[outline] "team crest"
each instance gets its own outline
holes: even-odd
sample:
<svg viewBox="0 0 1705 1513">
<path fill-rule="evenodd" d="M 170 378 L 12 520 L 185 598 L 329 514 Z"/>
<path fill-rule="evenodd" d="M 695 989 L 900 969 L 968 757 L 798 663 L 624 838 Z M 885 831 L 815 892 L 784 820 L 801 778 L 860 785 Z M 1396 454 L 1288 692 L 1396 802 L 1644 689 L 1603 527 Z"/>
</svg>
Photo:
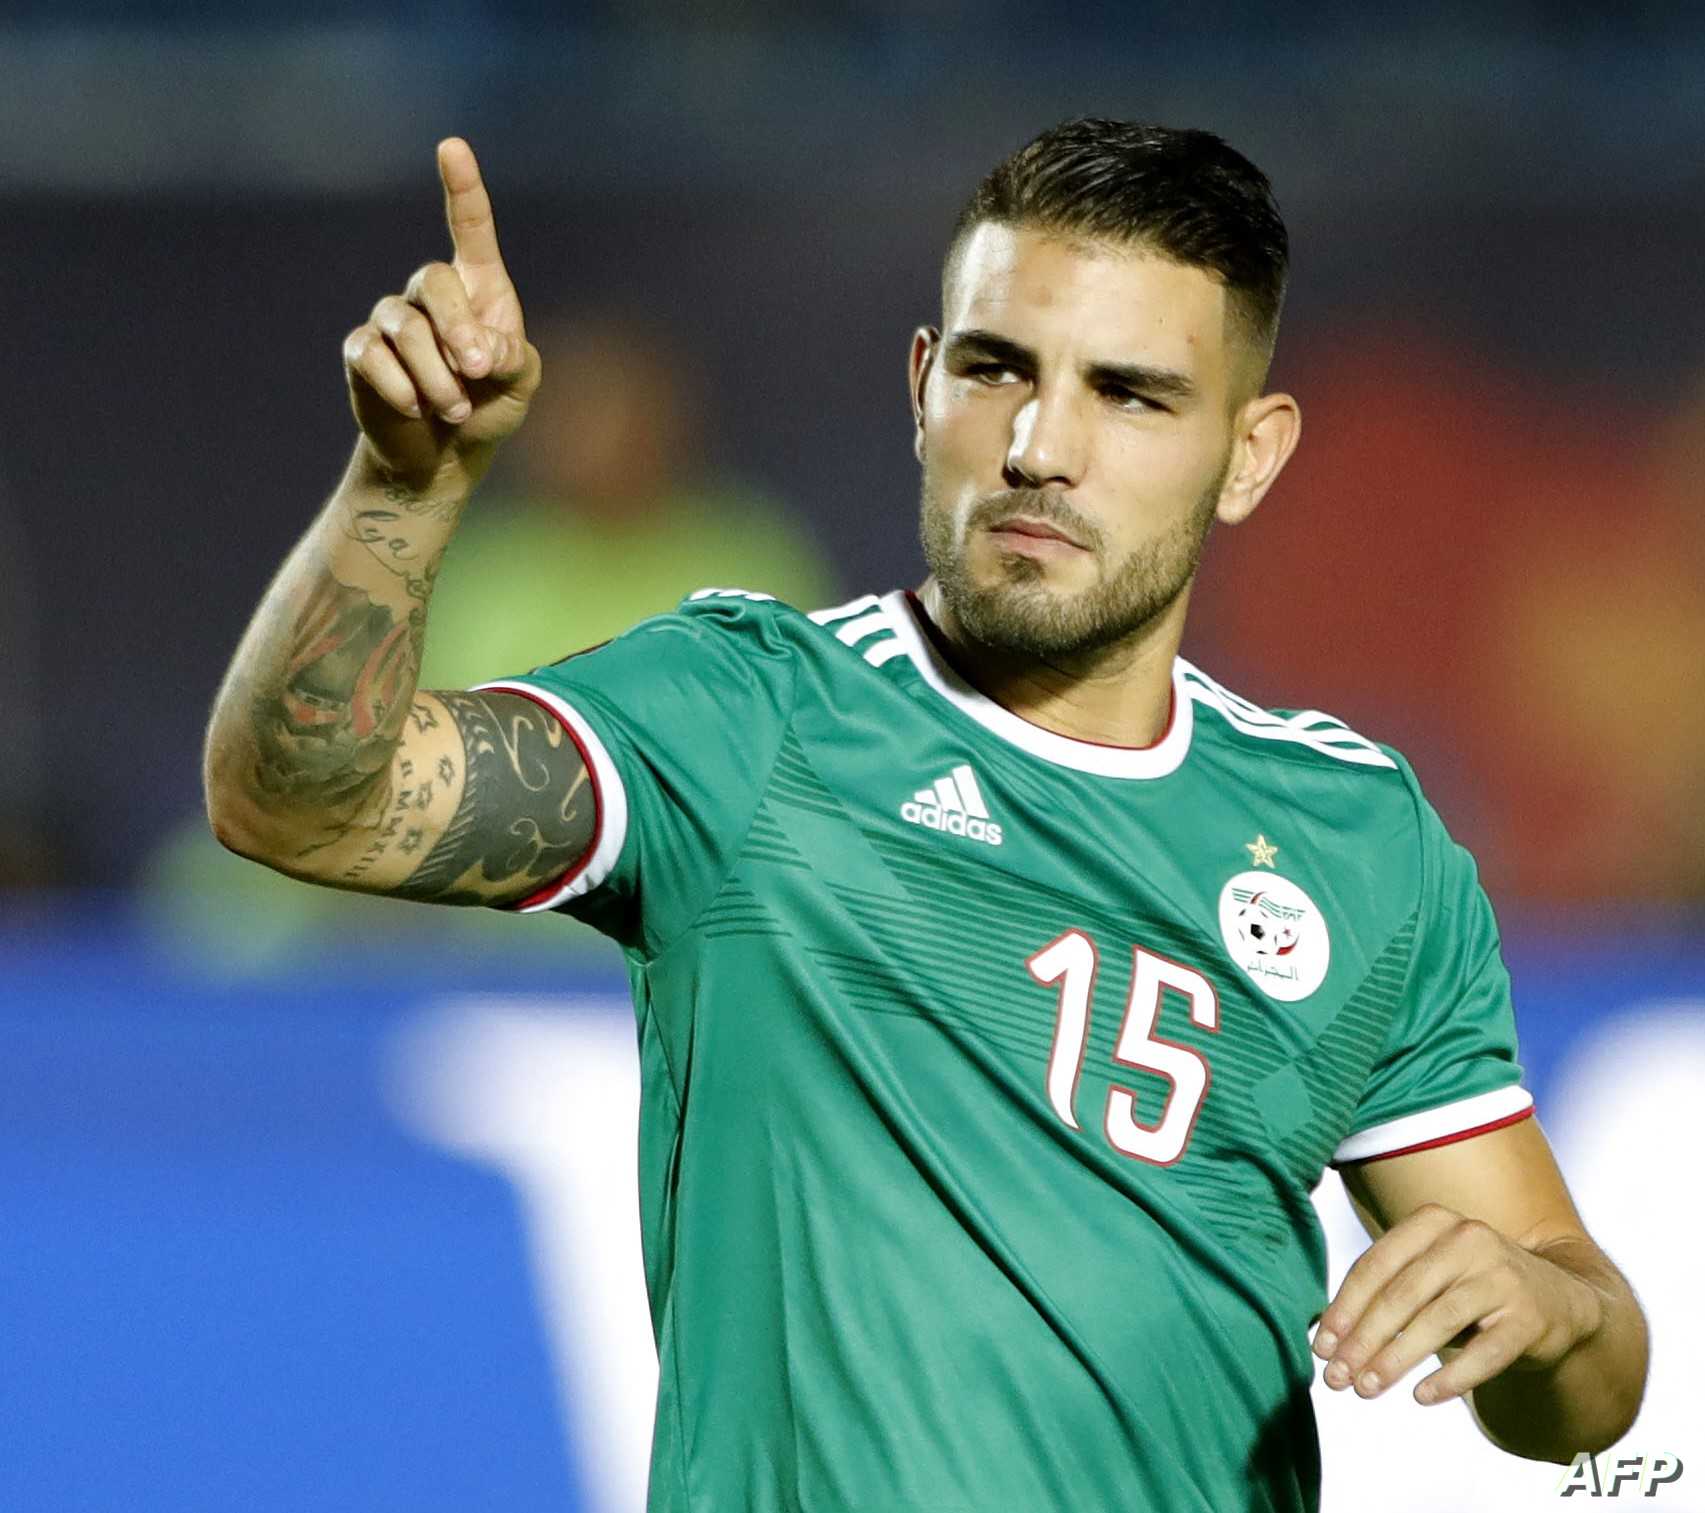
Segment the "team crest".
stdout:
<svg viewBox="0 0 1705 1513">
<path fill-rule="evenodd" d="M 1267 871 L 1245 871 L 1227 882 L 1220 895 L 1219 912 L 1223 941 L 1233 960 L 1266 995 L 1279 1001 L 1294 1002 L 1311 996 L 1324 982 L 1330 959 L 1330 940 L 1324 917 L 1303 889 L 1286 878 Z"/>
</svg>

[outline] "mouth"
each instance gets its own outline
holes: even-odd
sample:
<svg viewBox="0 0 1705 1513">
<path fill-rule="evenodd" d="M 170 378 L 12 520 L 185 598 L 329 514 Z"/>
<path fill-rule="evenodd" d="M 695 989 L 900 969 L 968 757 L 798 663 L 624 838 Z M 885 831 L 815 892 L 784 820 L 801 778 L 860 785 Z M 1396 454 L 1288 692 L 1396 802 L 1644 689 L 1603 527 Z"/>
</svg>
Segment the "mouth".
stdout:
<svg viewBox="0 0 1705 1513">
<path fill-rule="evenodd" d="M 989 533 L 1007 545 L 1023 542 L 1050 542 L 1080 550 L 1084 549 L 1079 542 L 1049 523 L 1029 517 L 1013 516 L 996 522 L 988 527 Z"/>
</svg>

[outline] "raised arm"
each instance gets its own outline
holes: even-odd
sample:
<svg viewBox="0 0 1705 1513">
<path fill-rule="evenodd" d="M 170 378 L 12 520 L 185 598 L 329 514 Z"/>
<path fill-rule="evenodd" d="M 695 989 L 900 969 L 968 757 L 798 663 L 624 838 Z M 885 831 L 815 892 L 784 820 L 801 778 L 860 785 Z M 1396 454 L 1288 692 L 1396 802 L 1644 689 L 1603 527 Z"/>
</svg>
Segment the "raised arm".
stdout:
<svg viewBox="0 0 1705 1513">
<path fill-rule="evenodd" d="M 238 649 L 214 706 L 206 746 L 205 785 L 210 823 L 224 845 L 280 871 L 330 885 L 454 904 L 520 899 L 573 864 L 592 839 L 596 817 L 580 754 L 551 715 L 516 695 L 416 691 L 428 608 L 439 561 L 464 507 L 502 440 L 519 427 L 540 378 L 539 354 L 526 340 L 520 303 L 501 258 L 489 199 L 468 144 L 450 138 L 437 149 L 454 257 L 420 267 L 401 295 L 386 296 L 344 342 L 344 364 L 360 438 L 342 482 L 272 583 Z"/>
</svg>

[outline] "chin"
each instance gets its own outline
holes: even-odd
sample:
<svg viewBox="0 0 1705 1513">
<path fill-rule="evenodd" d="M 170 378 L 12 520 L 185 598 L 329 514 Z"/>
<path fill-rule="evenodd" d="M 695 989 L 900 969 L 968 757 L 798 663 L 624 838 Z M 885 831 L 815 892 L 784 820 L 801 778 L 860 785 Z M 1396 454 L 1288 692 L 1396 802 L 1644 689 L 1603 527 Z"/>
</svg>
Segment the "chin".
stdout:
<svg viewBox="0 0 1705 1513">
<path fill-rule="evenodd" d="M 976 640 L 991 647 L 1035 657 L 1053 657 L 1085 650 L 1086 635 L 1093 642 L 1094 628 L 1082 624 L 1081 595 L 1057 591 L 1036 574 L 1024 580 L 966 584 L 950 601 L 962 628 Z"/>
</svg>

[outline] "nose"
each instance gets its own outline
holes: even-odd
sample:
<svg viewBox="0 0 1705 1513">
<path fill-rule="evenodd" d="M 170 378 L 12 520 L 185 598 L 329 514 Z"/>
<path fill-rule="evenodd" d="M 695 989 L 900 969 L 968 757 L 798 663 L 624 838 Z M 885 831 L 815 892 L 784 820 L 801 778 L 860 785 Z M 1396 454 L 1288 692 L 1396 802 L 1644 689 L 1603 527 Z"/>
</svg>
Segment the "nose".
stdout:
<svg viewBox="0 0 1705 1513">
<path fill-rule="evenodd" d="M 1066 395 L 1056 392 L 1051 395 L 1038 387 L 1014 416 L 1004 470 L 1008 487 L 1053 485 L 1072 488 L 1081 482 L 1087 459 L 1087 438 L 1080 418 Z"/>
</svg>

